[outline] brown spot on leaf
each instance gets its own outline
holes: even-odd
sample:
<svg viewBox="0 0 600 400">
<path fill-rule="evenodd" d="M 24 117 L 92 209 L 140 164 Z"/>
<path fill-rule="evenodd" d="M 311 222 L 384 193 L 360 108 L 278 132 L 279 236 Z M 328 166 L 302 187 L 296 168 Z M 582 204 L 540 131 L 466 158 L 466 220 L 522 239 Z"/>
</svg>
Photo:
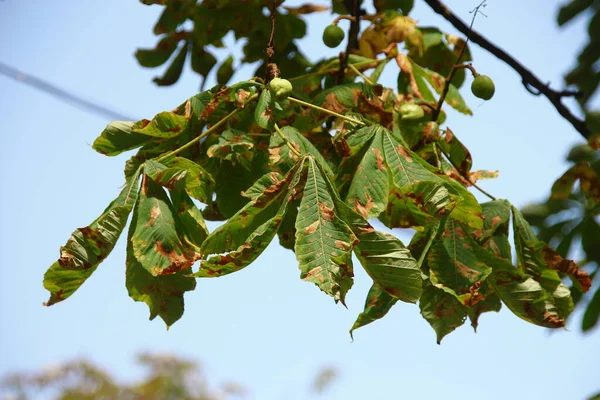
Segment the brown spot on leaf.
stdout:
<svg viewBox="0 0 600 400">
<path fill-rule="evenodd" d="M 376 157 L 377 167 L 377 168 L 381 170 L 385 170 L 386 169 L 384 161 L 380 150 L 375 148 L 376 149 L 372 149 Z"/>
<path fill-rule="evenodd" d="M 396 147 L 397 152 L 404 158 L 405 158 L 407 162 L 412 162 L 412 158 L 406 149 L 401 145 L 400 145 Z M 402 168 L 401 164 L 400 163 L 399 168 Z"/>
<path fill-rule="evenodd" d="M 329 221 L 332 221 L 334 217 L 334 211 L 333 207 L 328 207 L 326 203 L 325 202 L 321 202 L 320 204 L 319 202 L 319 209 L 323 218 L 324 218 Z"/>
<path fill-rule="evenodd" d="M 365 204 L 364 205 L 360 202 L 358 198 L 354 198 L 354 208 L 363 218 L 367 219 L 369 214 L 371 210 L 375 205 L 375 203 L 373 202 L 368 194 L 366 194 L 366 198 L 367 200 Z"/>
<path fill-rule="evenodd" d="M 319 225 L 319 220 L 314 221 L 314 222 L 304 229 L 304 234 L 306 234 L 306 235 L 314 233 Z"/>
<path fill-rule="evenodd" d="M 169 260 L 171 263 L 167 268 L 161 269 L 159 267 L 155 267 L 154 270 L 155 274 L 160 275 L 165 275 L 172 274 L 186 268 L 190 267 L 197 258 L 191 255 L 188 259 L 185 254 L 179 254 L 175 249 L 168 246 L 164 245 L 162 241 L 157 241 L 155 244 L 154 249 L 157 253 Z"/>
<path fill-rule="evenodd" d="M 340 240 L 336 240 L 335 242 L 335 246 L 339 249 L 340 249 L 346 252 L 350 250 L 351 249 L 351 245 L 348 243 Z"/>
<path fill-rule="evenodd" d="M 146 225 L 146 227 L 150 227 L 155 220 L 161 215 L 161 211 L 159 207 L 157 205 L 150 210 L 150 217 L 147 222 Z"/>
<path fill-rule="evenodd" d="M 584 292 L 587 292 L 591 286 L 591 279 L 587 272 L 579 269 L 576 263 L 571 260 L 562 258 L 556 251 L 547 245 L 546 244 L 542 250 L 542 256 L 548 268 L 560 271 L 569 275 L 580 284 Z"/>
<path fill-rule="evenodd" d="M 346 111 L 346 107 L 343 106 L 336 96 L 334 92 L 328 94 L 325 98 L 325 103 L 323 104 L 323 108 L 324 108 L 331 111 L 342 114 Z"/>
</svg>

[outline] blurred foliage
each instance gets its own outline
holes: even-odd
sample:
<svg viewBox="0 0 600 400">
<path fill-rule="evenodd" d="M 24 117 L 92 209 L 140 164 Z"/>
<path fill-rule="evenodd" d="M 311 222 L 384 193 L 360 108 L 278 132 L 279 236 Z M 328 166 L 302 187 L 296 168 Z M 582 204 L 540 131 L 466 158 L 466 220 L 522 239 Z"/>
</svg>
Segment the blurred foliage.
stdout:
<svg viewBox="0 0 600 400">
<path fill-rule="evenodd" d="M 557 252 L 564 257 L 572 256 L 580 259 L 578 266 L 588 271 L 592 281 L 598 274 L 600 259 L 600 186 L 594 177 L 600 175 L 600 151 L 594 150 L 589 144 L 575 145 L 566 157 L 571 166 L 554 184 L 549 198 L 543 202 L 526 206 L 522 208 L 523 215 L 537 231 L 540 238 L 555 247 Z M 588 331 L 597 326 L 600 314 L 600 286 L 583 297 L 580 291 L 572 291 L 575 304 L 582 304 L 585 309 L 581 327 L 582 331 Z"/>
<path fill-rule="evenodd" d="M 588 33 L 589 37 L 588 42 L 581 51 L 572 70 L 565 77 L 565 81 L 567 85 L 572 85 L 578 88 L 582 95 L 577 99 L 579 104 L 586 115 L 586 123 L 592 134 L 600 135 L 600 111 L 590 109 L 591 102 L 590 101 L 597 92 L 600 80 L 600 1 L 596 0 L 571 0 L 560 8 L 557 17 L 558 26 L 563 26 L 574 20 L 576 17 L 587 18 L 588 24 Z"/>
<path fill-rule="evenodd" d="M 40 398 L 58 400 L 191 400 L 224 400 L 232 398 L 249 398 L 249 392 L 245 387 L 233 381 L 222 384 L 217 388 L 213 388 L 197 363 L 169 354 L 145 353 L 137 356 L 137 362 L 146 372 L 143 378 L 134 383 L 123 383 L 91 361 L 83 360 L 75 360 L 48 367 L 38 372 L 24 373 L 14 373 L 4 377 L 0 382 L 0 400 L 27 400 Z M 337 370 L 329 366 L 318 371 L 312 389 L 312 393 L 321 393 L 329 388 L 337 376 Z"/>
</svg>

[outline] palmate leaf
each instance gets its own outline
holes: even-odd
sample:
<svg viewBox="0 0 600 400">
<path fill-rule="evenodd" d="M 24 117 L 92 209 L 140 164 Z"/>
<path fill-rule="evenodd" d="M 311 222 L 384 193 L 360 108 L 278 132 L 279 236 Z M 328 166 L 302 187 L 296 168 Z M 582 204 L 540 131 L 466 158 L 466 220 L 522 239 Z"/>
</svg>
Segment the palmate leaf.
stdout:
<svg viewBox="0 0 600 400">
<path fill-rule="evenodd" d="M 377 320 L 383 318 L 398 300 L 390 295 L 380 286 L 376 283 L 373 283 L 368 293 L 365 303 L 364 310 L 357 318 L 350 331 L 351 338 L 353 336 L 353 332 L 357 329 Z"/>
<path fill-rule="evenodd" d="M 365 218 L 379 217 L 389 228 L 400 227 L 423 226 L 451 213 L 454 218 L 474 228 L 482 227 L 481 209 L 474 196 L 459 184 L 451 180 L 441 171 L 437 170 L 413 152 L 405 148 L 390 131 L 380 126 L 371 126 L 357 131 L 357 135 L 362 135 L 373 138 L 364 142 L 365 151 L 357 153 L 361 160 L 353 177 L 346 197 L 349 204 Z"/>
<path fill-rule="evenodd" d="M 333 297 L 336 302 L 340 301 L 345 305 L 345 296 L 353 283 L 352 279 L 353 275 L 351 253 L 354 246 L 358 241 L 351 229 L 340 217 L 336 211 L 332 194 L 326 180 L 326 175 L 312 157 L 306 157 L 307 176 L 296 222 L 296 236 L 295 253 L 298 260 L 302 279 L 314 283 L 323 291 Z"/>
<path fill-rule="evenodd" d="M 137 215 L 134 215 L 130 228 L 128 238 L 126 265 L 126 286 L 130 297 L 136 301 L 144 302 L 148 305 L 150 312 L 150 320 L 153 320 L 156 316 L 160 316 L 168 327 L 174 324 L 183 315 L 184 309 L 184 301 L 183 296 L 186 291 L 191 291 L 195 289 L 196 283 L 194 278 L 189 276 L 191 272 L 191 268 L 184 269 L 178 272 L 172 274 L 160 276 L 155 276 L 148 272 L 135 256 L 133 248 L 133 237 L 137 223 Z"/>
<path fill-rule="evenodd" d="M 173 274 L 191 267 L 194 262 L 200 258 L 194 247 L 186 239 L 185 232 L 175 210 L 163 188 L 152 180 L 148 175 L 144 175 L 138 201 L 134 210 L 134 216 L 135 226 L 132 221 L 132 231 L 130 237 L 133 254 L 142 267 L 154 276 Z"/>
<path fill-rule="evenodd" d="M 300 161 L 284 178 L 274 172 L 264 176 L 246 192 L 246 196 L 251 198 L 250 202 L 226 222 L 209 235 L 202 247 L 202 253 L 207 255 L 217 254 L 202 262 L 199 271 L 193 275 L 197 277 L 218 277 L 238 271 L 250 264 L 260 255 L 272 240 L 281 224 L 287 210 L 288 200 L 300 182 L 304 171 L 304 161 Z"/>
<path fill-rule="evenodd" d="M 47 271 L 44 276 L 44 286 L 51 294 L 50 299 L 44 304 L 49 306 L 64 300 L 73 294 L 91 275 L 102 261 L 110 254 L 126 224 L 128 216 L 131 211 L 138 196 L 137 187 L 139 182 L 137 174 L 133 179 L 129 180 L 119 195 L 104 211 L 97 219 L 88 226 L 74 231 L 65 246 L 61 247 L 61 256 Z"/>
</svg>

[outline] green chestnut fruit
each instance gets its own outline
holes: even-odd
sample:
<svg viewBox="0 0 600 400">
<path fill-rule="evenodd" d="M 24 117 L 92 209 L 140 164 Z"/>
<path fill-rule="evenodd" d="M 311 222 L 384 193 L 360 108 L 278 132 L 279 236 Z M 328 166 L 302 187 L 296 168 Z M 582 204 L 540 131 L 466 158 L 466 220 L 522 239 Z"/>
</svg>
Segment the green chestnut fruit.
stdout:
<svg viewBox="0 0 600 400">
<path fill-rule="evenodd" d="M 280 78 L 275 78 L 270 81 L 269 86 L 271 94 L 276 100 L 284 100 L 288 98 L 292 94 L 293 88 L 292 84 L 288 80 Z"/>
<path fill-rule="evenodd" d="M 472 83 L 471 88 L 472 93 L 477 97 L 484 100 L 490 100 L 493 96 L 495 92 L 495 86 L 493 80 L 489 76 L 483 75 L 478 75 Z"/>
<path fill-rule="evenodd" d="M 402 120 L 416 120 L 420 119 L 424 117 L 424 113 L 423 109 L 419 106 L 415 104 L 409 103 L 403 103 L 399 108 L 399 112 Z"/>
<path fill-rule="evenodd" d="M 409 103 L 404 103 L 398 108 L 398 112 L 400 112 L 400 117 L 404 120 L 412 121 L 416 119 L 420 119 L 424 117 L 425 113 L 422 108 L 415 104 Z"/>
<path fill-rule="evenodd" d="M 326 45 L 331 48 L 334 48 L 340 45 L 340 43 L 345 39 L 345 33 L 342 28 L 334 24 L 331 24 L 325 28 L 322 39 L 325 44 Z"/>
</svg>

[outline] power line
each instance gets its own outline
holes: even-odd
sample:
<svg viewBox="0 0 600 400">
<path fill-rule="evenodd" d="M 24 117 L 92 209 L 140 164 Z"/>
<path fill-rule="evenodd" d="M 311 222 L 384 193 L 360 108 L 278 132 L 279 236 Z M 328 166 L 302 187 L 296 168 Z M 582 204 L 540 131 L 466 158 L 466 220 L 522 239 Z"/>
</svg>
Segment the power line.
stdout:
<svg viewBox="0 0 600 400">
<path fill-rule="evenodd" d="M 107 117 L 112 120 L 131 121 L 137 120 L 137 118 L 133 118 L 120 113 L 98 104 L 94 102 L 68 92 L 48 82 L 19 70 L 0 61 L 0 74 L 13 79 L 18 82 L 26 84 L 34 88 L 47 93 L 54 97 L 59 99 L 68 104 L 78 107 L 83 110 L 103 117 Z"/>
</svg>

